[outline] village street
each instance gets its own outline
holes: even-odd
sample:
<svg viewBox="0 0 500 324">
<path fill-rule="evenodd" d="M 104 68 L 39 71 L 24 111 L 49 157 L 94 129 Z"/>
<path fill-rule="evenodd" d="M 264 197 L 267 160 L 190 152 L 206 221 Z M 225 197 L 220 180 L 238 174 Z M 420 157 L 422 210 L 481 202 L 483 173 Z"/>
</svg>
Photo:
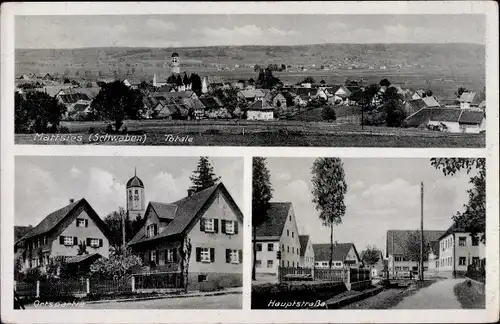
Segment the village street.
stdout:
<svg viewBox="0 0 500 324">
<path fill-rule="evenodd" d="M 202 296 L 182 298 L 173 298 L 153 299 L 134 301 L 130 301 L 122 302 L 116 301 L 101 303 L 87 303 L 82 307 L 74 308 L 77 309 L 242 309 L 242 294 L 226 294 L 224 295 L 206 296 Z M 29 305 L 25 305 L 25 309 L 48 309 L 48 307 L 36 307 L 33 304 Z M 63 308 L 67 310 L 72 308 Z"/>
<path fill-rule="evenodd" d="M 460 283 L 466 279 L 447 279 L 438 281 L 428 287 L 423 288 L 419 290 L 413 295 L 407 297 L 397 305 L 394 309 L 460 309 L 461 306 L 454 293 L 454 286 L 459 283 Z"/>
</svg>

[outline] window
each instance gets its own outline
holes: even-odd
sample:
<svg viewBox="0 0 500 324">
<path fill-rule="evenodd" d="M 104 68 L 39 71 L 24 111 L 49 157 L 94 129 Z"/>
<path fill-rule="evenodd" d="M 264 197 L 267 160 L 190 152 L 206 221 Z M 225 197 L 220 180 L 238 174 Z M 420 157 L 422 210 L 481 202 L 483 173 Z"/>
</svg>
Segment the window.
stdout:
<svg viewBox="0 0 500 324">
<path fill-rule="evenodd" d="M 328 262 L 322 262 L 323 267 L 324 266 L 328 266 Z"/>
<path fill-rule="evenodd" d="M 268 246 L 268 251 L 274 251 L 274 244 L 272 243 L 268 243 L 267 248 Z"/>
<path fill-rule="evenodd" d="M 291 247 L 287 246 L 287 252 L 290 252 L 290 248 Z"/>
<path fill-rule="evenodd" d="M 292 221 L 291 215 L 289 215 L 289 221 Z"/>
<path fill-rule="evenodd" d="M 397 262 L 401 262 L 403 261 L 403 257 L 401 255 L 398 255 L 394 256 L 394 261 Z"/>
<path fill-rule="evenodd" d="M 464 257 L 459 257 L 459 266 L 465 266 L 466 264 L 466 258 Z"/>
<path fill-rule="evenodd" d="M 294 232 L 292 230 L 292 238 L 294 238 Z"/>
<path fill-rule="evenodd" d="M 201 262 L 211 262 L 210 253 L 210 249 L 208 248 L 201 248 L 200 252 Z"/>
<path fill-rule="evenodd" d="M 76 221 L 76 226 L 79 227 L 87 227 L 86 224 L 87 224 L 86 220 L 81 218 L 77 218 Z"/>
<path fill-rule="evenodd" d="M 154 250 L 150 251 L 150 260 L 151 262 L 155 262 L 155 264 L 157 260 L 156 259 L 156 252 L 157 251 Z"/>
<path fill-rule="evenodd" d="M 472 246 L 478 246 L 479 244 L 479 238 L 477 236 L 473 236 L 471 237 L 472 241 Z"/>
<path fill-rule="evenodd" d="M 214 232 L 214 219 L 204 219 L 204 231 L 207 232 Z"/>
<path fill-rule="evenodd" d="M 398 266 L 399 267 L 395 267 L 396 272 L 397 271 L 401 271 L 402 268 Z"/>
<path fill-rule="evenodd" d="M 409 267 L 407 265 L 406 267 L 402 267 L 402 270 L 405 271 L 409 271 Z"/>
<path fill-rule="evenodd" d="M 157 225 L 155 224 L 151 224 L 147 226 L 147 235 L 145 236 L 149 237 L 152 237 L 156 235 L 157 233 Z"/>
<path fill-rule="evenodd" d="M 459 246 L 464 247 L 466 246 L 466 237 L 459 237 Z"/>
<path fill-rule="evenodd" d="M 293 246 L 292 249 L 292 254 L 295 253 L 294 248 Z"/>
<path fill-rule="evenodd" d="M 174 250 L 172 249 L 166 249 L 165 252 L 165 262 L 168 263 L 174 262 Z"/>
<path fill-rule="evenodd" d="M 207 280 L 207 275 L 198 275 L 198 282 L 203 282 Z"/>
<path fill-rule="evenodd" d="M 335 266 L 341 266 L 341 262 L 335 262 Z"/>
<path fill-rule="evenodd" d="M 262 245 L 263 244 L 259 243 L 255 246 L 257 247 L 257 251 L 262 251 Z"/>
<path fill-rule="evenodd" d="M 43 240 L 44 244 L 43 242 L 44 245 L 48 244 L 48 236 L 44 236 Z"/>
<path fill-rule="evenodd" d="M 240 252 L 241 251 L 237 250 L 226 249 L 226 263 L 231 263 L 236 264 L 241 263 L 240 258 Z"/>
<path fill-rule="evenodd" d="M 50 261 L 49 256 L 47 253 L 44 258 L 44 264 L 47 265 L 48 265 Z"/>
<path fill-rule="evenodd" d="M 135 189 L 135 194 L 138 194 L 138 189 Z"/>
<path fill-rule="evenodd" d="M 99 239 L 95 238 L 91 238 L 90 241 L 90 246 L 93 247 L 99 247 L 100 244 Z"/>
<path fill-rule="evenodd" d="M 290 265 L 288 260 L 287 263 L 287 267 L 291 266 Z"/>
<path fill-rule="evenodd" d="M 235 223 L 234 221 L 230 221 L 226 220 L 225 223 L 225 233 L 228 234 L 235 234 Z M 224 223 L 224 220 L 223 221 Z"/>
<path fill-rule="evenodd" d="M 259 268 L 261 267 L 262 263 L 262 261 L 260 260 L 255 260 L 256 267 Z"/>
<path fill-rule="evenodd" d="M 287 236 L 289 236 L 289 233 L 290 235 L 288 228 L 287 230 Z"/>
<path fill-rule="evenodd" d="M 436 268 L 439 267 L 439 261 L 437 261 L 436 260 L 435 265 Z"/>
<path fill-rule="evenodd" d="M 267 263 L 267 268 L 272 268 L 273 266 L 273 260 L 268 260 Z"/>
<path fill-rule="evenodd" d="M 475 264 L 479 264 L 479 257 L 472 257 L 472 263 Z"/>
<path fill-rule="evenodd" d="M 73 237 L 69 236 L 65 236 L 64 239 L 64 245 L 73 245 L 74 242 Z"/>
<path fill-rule="evenodd" d="M 284 253 L 285 249 L 284 244 L 282 244 L 282 249 L 281 249 Z"/>
</svg>

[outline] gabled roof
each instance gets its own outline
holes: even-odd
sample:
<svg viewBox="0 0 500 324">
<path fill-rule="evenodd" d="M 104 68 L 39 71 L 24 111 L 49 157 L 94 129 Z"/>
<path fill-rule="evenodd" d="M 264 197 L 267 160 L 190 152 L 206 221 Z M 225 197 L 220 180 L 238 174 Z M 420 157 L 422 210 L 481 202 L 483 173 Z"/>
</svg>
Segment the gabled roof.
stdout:
<svg viewBox="0 0 500 324">
<path fill-rule="evenodd" d="M 353 247 L 358 259 L 360 259 L 358 254 L 353 243 L 334 243 L 333 248 L 333 256 L 332 261 L 344 261 L 351 249 Z M 331 245 L 328 243 L 324 244 L 313 244 L 313 246 L 315 261 L 329 261 L 330 257 L 331 249 Z"/>
<path fill-rule="evenodd" d="M 247 99 L 259 97 L 263 97 L 267 94 L 265 92 L 260 89 L 248 89 L 238 92 L 242 95 Z"/>
<path fill-rule="evenodd" d="M 16 242 L 22 238 L 24 236 L 30 231 L 31 231 L 33 227 L 31 226 L 14 226 L 14 242 Z"/>
<path fill-rule="evenodd" d="M 72 111 L 75 112 L 82 112 L 86 110 L 88 107 L 89 109 L 89 104 L 78 103 L 74 105 Z"/>
<path fill-rule="evenodd" d="M 317 89 L 309 88 L 296 88 L 294 92 L 300 96 L 304 96 L 311 97 L 316 95 L 318 91 Z"/>
<path fill-rule="evenodd" d="M 248 110 L 272 110 L 274 109 L 272 105 L 266 100 L 257 100 L 251 104 L 247 109 Z"/>
<path fill-rule="evenodd" d="M 84 100 L 89 101 L 90 99 L 87 94 L 83 93 L 73 93 L 69 94 L 64 94 L 59 96 L 59 97 L 63 102 L 67 104 L 71 104 L 75 103 L 80 100 Z"/>
<path fill-rule="evenodd" d="M 430 121 L 430 120 L 440 122 L 458 122 L 463 109 L 455 108 L 448 108 L 438 107 L 436 108 L 423 108 L 411 115 L 406 118 L 407 125 L 411 127 L 417 127 L 421 125 Z"/>
<path fill-rule="evenodd" d="M 386 256 L 397 254 L 403 254 L 404 252 L 406 242 L 408 238 L 412 235 L 419 233 L 419 230 L 388 230 L 386 238 Z M 432 242 L 439 241 L 440 236 L 446 231 L 439 230 L 424 230 L 424 240 L 428 242 L 432 246 Z"/>
<path fill-rule="evenodd" d="M 170 219 L 172 216 L 173 209 L 175 209 L 171 222 L 157 235 L 149 238 L 144 235 L 144 231 L 141 230 L 128 244 L 129 245 L 155 240 L 181 234 L 185 232 L 192 223 L 197 217 L 217 190 L 222 190 L 229 198 L 229 203 L 237 207 L 237 214 L 241 217 L 243 216 L 222 183 L 220 183 L 193 194 L 170 204 L 154 203 L 151 206 L 160 218 L 165 219 Z"/>
<path fill-rule="evenodd" d="M 453 233 L 466 233 L 466 231 L 462 228 L 457 227 L 455 224 L 452 224 L 449 228 L 438 237 L 437 241 L 439 241 L 449 235 Z"/>
<path fill-rule="evenodd" d="M 59 209 L 53 212 L 48 215 L 35 227 L 24 236 L 22 240 L 28 239 L 39 235 L 44 234 L 52 230 L 74 211 L 77 207 L 82 206 L 86 206 L 90 212 L 88 214 L 103 232 L 107 238 L 109 236 L 106 226 L 102 220 L 97 214 L 86 200 L 83 198 Z"/>
<path fill-rule="evenodd" d="M 418 111 L 423 108 L 427 108 L 427 106 L 424 100 L 422 99 L 415 99 L 413 100 L 409 100 L 407 101 L 407 105 L 411 107 L 411 108 L 414 112 Z"/>
<path fill-rule="evenodd" d="M 439 107 L 440 105 L 439 103 L 434 96 L 427 96 L 420 99 L 423 100 L 425 102 L 426 106 L 431 108 L 432 107 Z"/>
<path fill-rule="evenodd" d="M 474 125 L 482 123 L 485 117 L 485 115 L 484 111 L 478 110 L 469 110 L 463 109 L 462 114 L 461 114 L 458 122 L 461 124 L 470 124 Z"/>
<path fill-rule="evenodd" d="M 304 256 L 307 246 L 308 243 L 310 238 L 309 235 L 299 235 L 300 247 L 300 256 Z"/>
<path fill-rule="evenodd" d="M 271 202 L 268 212 L 268 217 L 265 222 L 256 228 L 256 235 L 257 239 L 260 237 L 270 237 L 274 239 L 278 239 L 282 236 L 284 226 L 287 220 L 287 217 L 292 206 L 292 202 Z"/>
<path fill-rule="evenodd" d="M 459 100 L 459 102 L 467 102 L 471 103 L 476 95 L 476 93 L 474 92 L 463 92 L 460 97 Z"/>
<path fill-rule="evenodd" d="M 199 98 L 201 102 L 207 109 L 214 108 L 218 108 L 222 107 L 222 105 L 220 101 L 214 97 L 201 97 L 203 98 Z"/>
</svg>

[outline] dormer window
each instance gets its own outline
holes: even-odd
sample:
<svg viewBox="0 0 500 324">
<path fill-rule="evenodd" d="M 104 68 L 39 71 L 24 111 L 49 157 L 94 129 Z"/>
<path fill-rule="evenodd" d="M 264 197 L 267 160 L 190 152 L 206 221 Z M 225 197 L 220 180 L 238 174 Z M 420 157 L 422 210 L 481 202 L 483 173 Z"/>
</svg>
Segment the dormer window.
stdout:
<svg viewBox="0 0 500 324">
<path fill-rule="evenodd" d="M 81 218 L 77 218 L 76 221 L 76 226 L 79 227 L 88 227 L 88 221 L 85 219 Z"/>
<path fill-rule="evenodd" d="M 152 237 L 156 235 L 157 233 L 157 226 L 156 224 L 152 224 L 147 226 L 147 231 L 146 236 L 148 237 Z"/>
</svg>

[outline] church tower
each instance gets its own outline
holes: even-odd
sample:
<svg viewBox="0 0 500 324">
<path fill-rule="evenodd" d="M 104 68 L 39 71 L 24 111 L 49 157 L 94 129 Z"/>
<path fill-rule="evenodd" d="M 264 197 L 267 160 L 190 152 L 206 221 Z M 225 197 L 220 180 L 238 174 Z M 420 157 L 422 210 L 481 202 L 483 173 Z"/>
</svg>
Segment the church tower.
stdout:
<svg viewBox="0 0 500 324">
<path fill-rule="evenodd" d="M 145 212 L 145 189 L 142 180 L 138 178 L 135 170 L 133 177 L 127 181 L 126 188 L 127 210 L 130 220 L 134 220 L 138 216 L 142 217 Z"/>
<path fill-rule="evenodd" d="M 172 73 L 177 74 L 181 73 L 180 72 L 180 67 L 179 54 L 175 52 L 174 52 L 171 57 L 171 69 Z"/>
</svg>

